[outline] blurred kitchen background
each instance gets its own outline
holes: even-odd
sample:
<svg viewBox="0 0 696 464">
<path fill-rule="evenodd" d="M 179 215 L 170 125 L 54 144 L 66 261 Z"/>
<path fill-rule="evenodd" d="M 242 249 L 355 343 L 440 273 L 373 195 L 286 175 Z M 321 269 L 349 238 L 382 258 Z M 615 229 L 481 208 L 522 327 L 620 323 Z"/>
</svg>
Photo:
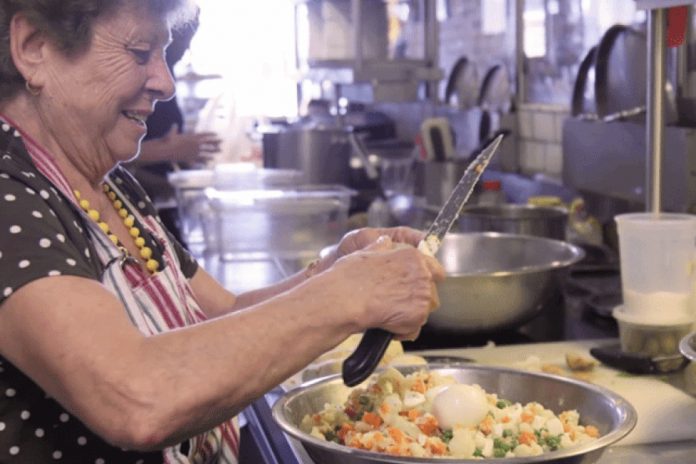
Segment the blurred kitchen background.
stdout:
<svg viewBox="0 0 696 464">
<path fill-rule="evenodd" d="M 181 166 L 169 177 L 177 196 L 162 202 L 179 208 L 184 240 L 205 267 L 235 291 L 276 280 L 300 267 L 352 227 L 406 224 L 426 228 L 469 162 L 486 140 L 501 131 L 508 135 L 470 202 L 470 206 L 505 207 L 484 226 L 461 220 L 459 230 L 532 228 L 538 234 L 582 244 L 589 252 L 590 265 L 615 267 L 616 234 L 613 217 L 620 212 L 645 210 L 647 13 L 633 0 L 261 0 L 252 2 L 200 1 L 200 26 L 188 52 L 175 68 L 179 103 L 184 111 L 188 130 L 215 130 L 223 139 L 222 152 L 209 164 Z M 693 104 L 696 89 L 692 7 L 687 7 L 686 45 L 667 49 L 666 121 L 663 208 L 668 211 L 695 212 L 694 158 L 696 117 Z"/>
</svg>

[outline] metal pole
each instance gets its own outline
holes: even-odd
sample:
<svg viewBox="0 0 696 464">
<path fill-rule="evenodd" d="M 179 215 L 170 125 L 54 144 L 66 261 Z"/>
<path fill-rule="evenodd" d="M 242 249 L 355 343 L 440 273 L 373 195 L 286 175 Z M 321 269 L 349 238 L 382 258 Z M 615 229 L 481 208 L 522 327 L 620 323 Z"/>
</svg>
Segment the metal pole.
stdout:
<svg viewBox="0 0 696 464">
<path fill-rule="evenodd" d="M 437 69 L 439 62 L 439 26 L 437 18 L 437 3 L 434 1 L 426 1 L 424 7 L 425 8 L 424 15 L 425 57 L 428 63 L 429 69 Z M 430 100 L 433 104 L 437 104 L 439 100 L 438 90 L 439 86 L 439 81 L 428 80 L 426 83 L 427 93 Z"/>
<path fill-rule="evenodd" d="M 646 188 L 646 210 L 656 213 L 661 212 L 662 174 L 662 166 L 664 142 L 665 113 L 664 108 L 666 42 L 665 41 L 666 27 L 666 9 L 652 9 L 650 13 L 648 23 L 648 44 L 647 57 L 648 61 L 647 112 L 647 121 Z"/>
<path fill-rule="evenodd" d="M 525 5 L 525 0 L 516 0 L 515 5 L 515 57 L 516 79 L 516 89 L 517 109 L 527 100 L 526 92 L 526 78 L 525 71 L 524 48 L 524 22 L 523 17 Z"/>
</svg>

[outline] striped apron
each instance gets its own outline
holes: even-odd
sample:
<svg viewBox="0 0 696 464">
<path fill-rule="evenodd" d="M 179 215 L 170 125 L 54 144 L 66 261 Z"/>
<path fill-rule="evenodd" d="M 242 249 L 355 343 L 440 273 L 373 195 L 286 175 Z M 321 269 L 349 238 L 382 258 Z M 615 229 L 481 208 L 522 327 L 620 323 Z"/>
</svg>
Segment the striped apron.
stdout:
<svg viewBox="0 0 696 464">
<path fill-rule="evenodd" d="M 178 258 L 161 224 L 153 217 L 140 214 L 140 207 L 129 202 L 126 196 L 119 186 L 121 178 L 109 178 L 108 183 L 130 211 L 144 226 L 148 228 L 164 247 L 164 269 L 152 275 L 135 263 L 122 260 L 122 253 L 90 218 L 77 206 L 81 213 L 85 216 L 89 234 L 100 260 L 105 266 L 101 281 L 122 303 L 132 323 L 144 334 L 153 335 L 205 321 L 206 317 L 198 305 L 188 282 L 180 268 Z M 163 463 L 168 464 L 233 464 L 238 462 L 239 446 L 239 432 L 237 420 L 233 419 L 205 433 L 189 439 L 188 453 L 182 452 L 180 445 L 163 450 Z M 52 156 L 30 137 L 21 133 L 24 143 L 35 165 L 65 196 L 77 204 L 71 189 Z"/>
</svg>

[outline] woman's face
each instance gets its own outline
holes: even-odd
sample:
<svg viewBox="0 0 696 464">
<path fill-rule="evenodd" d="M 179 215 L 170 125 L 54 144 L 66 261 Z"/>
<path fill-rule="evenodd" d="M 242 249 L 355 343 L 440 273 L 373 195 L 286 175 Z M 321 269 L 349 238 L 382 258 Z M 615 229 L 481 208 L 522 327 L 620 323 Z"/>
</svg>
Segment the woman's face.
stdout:
<svg viewBox="0 0 696 464">
<path fill-rule="evenodd" d="M 40 115 L 44 127 L 48 128 L 51 136 L 58 145 L 61 152 L 75 164 L 96 174 L 108 171 L 115 163 L 133 158 L 139 149 L 139 144 L 146 131 L 145 119 L 153 110 L 156 101 L 171 98 L 174 92 L 174 83 L 165 61 L 165 49 L 170 39 L 169 29 L 165 20 L 151 16 L 133 1 L 114 14 L 96 21 L 93 27 L 93 37 L 87 49 L 76 56 L 68 57 L 54 49 L 45 62 L 45 77 L 39 100 Z"/>
</svg>

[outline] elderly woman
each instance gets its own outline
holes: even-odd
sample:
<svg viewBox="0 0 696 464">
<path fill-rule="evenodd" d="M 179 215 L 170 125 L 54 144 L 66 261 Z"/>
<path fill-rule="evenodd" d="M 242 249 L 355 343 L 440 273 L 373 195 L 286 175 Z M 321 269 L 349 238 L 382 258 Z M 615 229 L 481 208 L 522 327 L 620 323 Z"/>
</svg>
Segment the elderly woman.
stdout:
<svg viewBox="0 0 696 464">
<path fill-rule="evenodd" d="M 0 463 L 68 462 L 73 463 L 172 463 L 237 462 L 238 434 L 233 417 L 252 401 L 349 336 L 370 327 L 382 327 L 403 339 L 414 338 L 438 300 L 433 283 L 444 275 L 438 263 L 410 246 L 396 246 L 397 241 L 415 245 L 421 234 L 411 229 L 363 230 L 347 235 L 333 253 L 294 276 L 271 287 L 235 296 L 214 281 L 163 229 L 145 193 L 119 165 L 136 155 L 155 101 L 170 98 L 175 90 L 164 59 L 170 32 L 188 8 L 183 0 L 2 0 L 0 8 Z"/>
</svg>

